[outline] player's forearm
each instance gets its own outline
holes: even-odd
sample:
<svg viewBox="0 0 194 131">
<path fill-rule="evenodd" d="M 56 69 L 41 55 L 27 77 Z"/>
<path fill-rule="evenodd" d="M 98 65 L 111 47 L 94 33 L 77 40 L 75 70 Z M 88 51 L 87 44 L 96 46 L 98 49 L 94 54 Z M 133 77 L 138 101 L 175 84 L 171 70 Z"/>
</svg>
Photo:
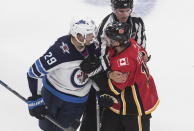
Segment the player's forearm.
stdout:
<svg viewBox="0 0 194 131">
<path fill-rule="evenodd" d="M 27 77 L 30 91 L 32 93 L 32 97 L 33 96 L 37 95 L 38 81 L 38 79 L 30 77 L 27 73 Z"/>
</svg>

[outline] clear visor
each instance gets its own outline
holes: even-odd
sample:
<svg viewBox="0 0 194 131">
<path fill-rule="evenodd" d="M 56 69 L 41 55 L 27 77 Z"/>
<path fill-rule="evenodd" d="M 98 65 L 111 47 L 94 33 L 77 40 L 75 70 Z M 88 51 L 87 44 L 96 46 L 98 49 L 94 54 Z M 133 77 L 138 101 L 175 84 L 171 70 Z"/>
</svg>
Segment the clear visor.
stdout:
<svg viewBox="0 0 194 131">
<path fill-rule="evenodd" d="M 87 42 L 92 43 L 96 40 L 97 34 L 97 32 L 96 27 L 93 31 L 87 32 L 87 34 L 83 37 L 85 38 L 85 42 L 89 43 Z"/>
</svg>

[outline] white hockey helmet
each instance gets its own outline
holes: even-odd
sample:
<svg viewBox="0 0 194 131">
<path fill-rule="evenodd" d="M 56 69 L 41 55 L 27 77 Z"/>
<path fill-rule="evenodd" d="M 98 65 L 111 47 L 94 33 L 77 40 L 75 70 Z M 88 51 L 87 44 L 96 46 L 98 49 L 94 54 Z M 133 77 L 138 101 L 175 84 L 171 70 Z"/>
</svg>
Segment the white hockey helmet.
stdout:
<svg viewBox="0 0 194 131">
<path fill-rule="evenodd" d="M 95 38 L 96 35 L 97 28 L 93 20 L 89 18 L 84 18 L 86 19 L 74 19 L 72 22 L 70 30 L 70 34 L 74 37 L 75 37 L 76 40 L 84 46 L 84 44 L 86 41 L 86 39 L 87 35 L 93 33 L 93 34 Z M 77 34 L 81 34 L 84 38 L 84 41 L 82 42 L 77 38 Z M 92 40 L 91 43 L 93 42 Z"/>
</svg>

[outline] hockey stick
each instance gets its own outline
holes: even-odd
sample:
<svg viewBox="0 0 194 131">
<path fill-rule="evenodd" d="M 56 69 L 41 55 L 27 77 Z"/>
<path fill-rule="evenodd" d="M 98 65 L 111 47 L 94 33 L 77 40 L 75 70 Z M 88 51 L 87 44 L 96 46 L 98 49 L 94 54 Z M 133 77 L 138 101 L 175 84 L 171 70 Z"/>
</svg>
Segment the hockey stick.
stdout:
<svg viewBox="0 0 194 131">
<path fill-rule="evenodd" d="M 59 128 L 64 131 L 76 131 L 76 128 L 79 126 L 80 122 L 81 121 L 77 120 L 72 124 L 74 125 L 67 128 L 65 128 L 55 120 L 51 117 L 48 115 L 44 115 L 43 117 L 55 125 Z M 18 97 L 26 103 L 27 103 L 27 99 L 25 98 L 17 92 L 11 88 L 6 84 L 2 81 L 0 79 L 0 84 L 3 86 Z"/>
<path fill-rule="evenodd" d="M 100 106 L 99 108 L 98 99 L 96 95 L 96 113 L 97 127 L 97 131 L 100 131 L 101 126 L 100 113 Z"/>
<path fill-rule="evenodd" d="M 100 107 L 98 103 L 98 98 L 96 95 L 96 121 L 97 127 L 97 131 L 100 131 L 101 125 L 100 112 Z M 93 86 L 96 91 L 99 91 L 100 90 L 97 84 L 93 81 Z"/>
</svg>

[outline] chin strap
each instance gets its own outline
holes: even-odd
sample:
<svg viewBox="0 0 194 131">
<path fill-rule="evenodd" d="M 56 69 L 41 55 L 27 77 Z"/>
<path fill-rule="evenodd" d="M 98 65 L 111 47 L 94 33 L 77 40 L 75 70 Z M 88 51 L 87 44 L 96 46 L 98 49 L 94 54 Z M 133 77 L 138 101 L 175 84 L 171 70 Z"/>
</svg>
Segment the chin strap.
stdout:
<svg viewBox="0 0 194 131">
<path fill-rule="evenodd" d="M 83 37 L 84 37 L 84 41 L 82 43 L 78 38 L 76 34 L 75 39 L 83 46 L 85 46 L 87 34 L 84 34 Z M 89 42 L 92 43 L 95 41 L 95 38 L 94 38 Z M 92 34 L 95 36 L 95 33 Z"/>
<path fill-rule="evenodd" d="M 82 43 L 77 37 L 76 35 L 75 39 L 83 46 L 85 46 L 86 39 L 84 35 L 84 41 Z"/>
</svg>

